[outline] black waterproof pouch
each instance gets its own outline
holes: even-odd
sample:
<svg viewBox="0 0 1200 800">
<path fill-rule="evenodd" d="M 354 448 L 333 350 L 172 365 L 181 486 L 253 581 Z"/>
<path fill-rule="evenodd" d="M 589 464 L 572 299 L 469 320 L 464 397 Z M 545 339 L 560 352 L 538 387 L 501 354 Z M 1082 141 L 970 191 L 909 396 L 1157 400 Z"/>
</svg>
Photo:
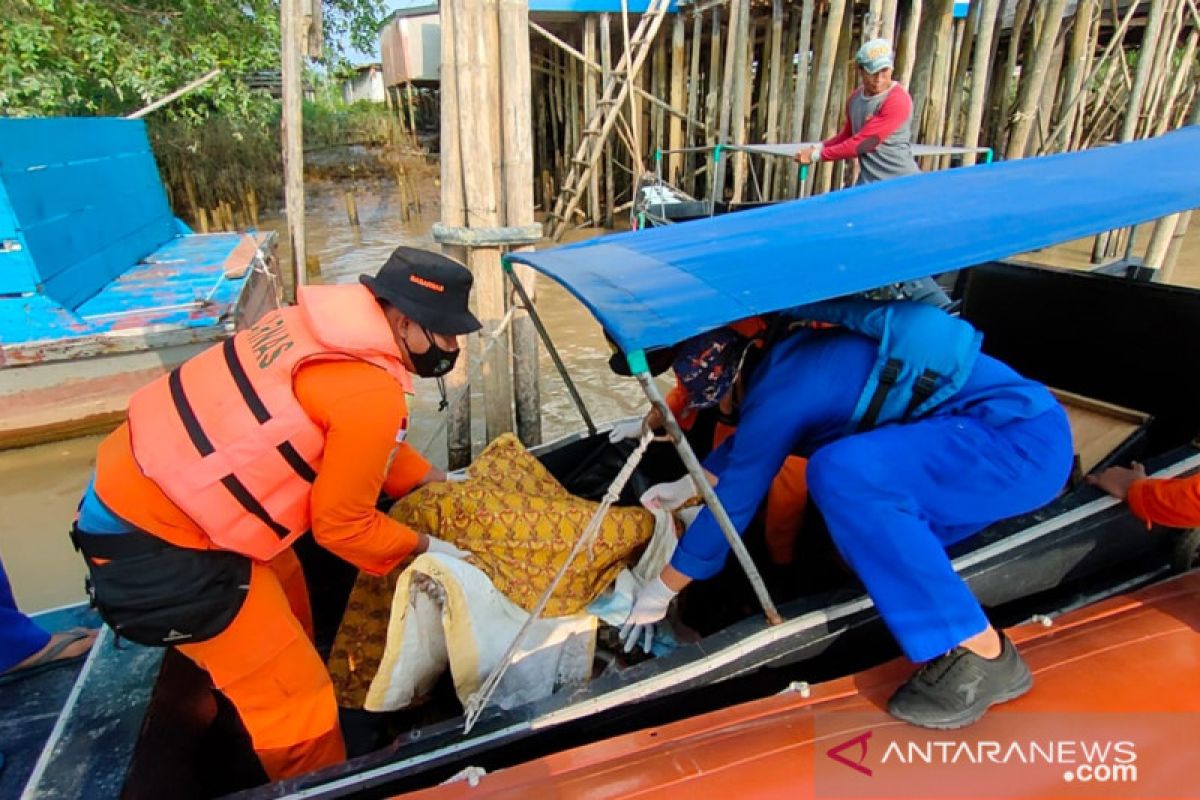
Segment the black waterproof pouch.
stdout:
<svg viewBox="0 0 1200 800">
<path fill-rule="evenodd" d="M 199 550 L 177 547 L 143 532 L 114 535 L 89 534 L 73 526 L 71 539 L 86 558 L 90 576 L 87 586 L 92 605 L 118 636 L 147 646 L 165 646 L 206 641 L 225 630 L 240 610 L 248 593 L 252 564 L 250 558 L 227 551 Z"/>
</svg>

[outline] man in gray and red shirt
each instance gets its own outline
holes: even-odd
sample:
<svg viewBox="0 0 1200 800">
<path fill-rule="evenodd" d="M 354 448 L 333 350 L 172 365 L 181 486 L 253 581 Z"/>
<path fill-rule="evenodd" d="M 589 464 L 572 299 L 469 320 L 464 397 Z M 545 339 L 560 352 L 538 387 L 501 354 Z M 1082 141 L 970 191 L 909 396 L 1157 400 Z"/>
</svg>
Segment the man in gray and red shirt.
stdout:
<svg viewBox="0 0 1200 800">
<path fill-rule="evenodd" d="M 902 86 L 893 80 L 893 56 L 890 42 L 884 39 L 874 39 L 863 44 L 855 56 L 862 85 L 847 100 L 845 124 L 839 133 L 818 145 L 801 149 L 794 157 L 802 166 L 819 162 L 858 158 L 860 168 L 856 186 L 919 172 L 911 149 L 912 98 Z"/>
</svg>

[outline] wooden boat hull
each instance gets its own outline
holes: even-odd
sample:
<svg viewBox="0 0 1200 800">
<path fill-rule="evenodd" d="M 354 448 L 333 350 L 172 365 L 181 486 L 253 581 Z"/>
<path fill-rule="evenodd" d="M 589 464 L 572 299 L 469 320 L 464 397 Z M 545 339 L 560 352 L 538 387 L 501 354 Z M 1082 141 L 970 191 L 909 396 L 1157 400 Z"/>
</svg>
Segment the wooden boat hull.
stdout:
<svg viewBox="0 0 1200 800">
<path fill-rule="evenodd" d="M 255 322 L 266 311 L 278 305 L 276 282 L 262 268 L 250 269 L 260 252 L 268 259 L 267 267 L 273 269 L 275 233 L 254 236 L 253 247 L 237 246 L 222 263 L 214 263 L 210 270 L 213 283 L 220 283 L 222 273 L 244 274 L 235 292 L 227 292 L 219 309 L 202 308 L 203 317 L 154 321 L 165 313 L 154 305 L 122 312 L 130 320 L 136 313 L 145 318 L 147 324 L 125 324 L 105 332 L 22 344 L 0 348 L 0 450 L 111 430 L 123 419 L 131 393 L 214 343 Z M 170 276 L 162 279 L 169 286 Z"/>
<path fill-rule="evenodd" d="M 384 747 L 337 766 L 285 782 L 246 790 L 241 796 L 266 798 L 294 794 L 321 799 L 428 789 L 470 764 L 498 770 L 568 748 L 691 717 L 778 691 L 794 681 L 816 682 L 857 672 L 895 657 L 895 648 L 868 597 L 849 578 L 828 591 L 811 591 L 779 606 L 786 622 L 772 628 L 753 615 L 666 656 L 603 674 L 588 685 L 509 712 L 490 711 L 465 738 L 460 717 L 417 727 Z M 1200 469 L 1200 449 L 1190 444 L 1200 424 L 1200 377 L 1164 370 L 1161 357 L 1200 360 L 1200 292 L 1117 280 L 1109 277 L 1004 264 L 986 264 L 964 276 L 964 314 L 984 332 L 986 346 L 1025 373 L 1063 389 L 1151 414 L 1154 422 L 1110 453 L 1108 461 L 1138 458 L 1157 476 L 1183 475 Z M 1162 579 L 1174 569 L 1176 536 L 1165 532 L 1147 533 L 1122 505 L 1085 485 L 1075 484 L 1050 506 L 992 527 L 951 551 L 957 568 L 1000 625 L 1014 625 L 1036 614 L 1055 614 Z M 151 702 L 122 721 L 132 756 L 123 773 L 125 797 L 155 797 L 202 785 L 213 794 L 252 784 L 253 756 L 243 735 L 230 725 L 201 673 L 180 657 L 167 652 Z M 618 461 L 603 433 L 590 439 L 576 436 L 547 447 L 539 457 L 559 478 L 578 473 L 599 445 Z M 322 590 L 333 581 L 333 568 L 300 556 Z M 83 729 L 77 745 L 61 747 L 62 758 L 73 762 L 92 749 Z M 1175 341 L 1171 353 L 1147 354 L 1136 342 Z M 1116 318 L 1116 308 L 1125 316 L 1122 327 L 1097 328 L 1086 320 Z M 603 489 L 567 482 L 582 495 Z M 76 796 L 98 796 L 95 790 L 76 785 Z M 251 769 L 234 780 L 235 763 Z M 1140 335 L 1132 341 L 1125 335 L 1132 325 Z M 1012 322 L 1014 306 L 1028 311 Z M 643 465 L 654 472 L 654 451 Z M 78 706 L 88 706 L 86 687 Z M 213 787 L 214 776 L 227 781 Z"/>
</svg>

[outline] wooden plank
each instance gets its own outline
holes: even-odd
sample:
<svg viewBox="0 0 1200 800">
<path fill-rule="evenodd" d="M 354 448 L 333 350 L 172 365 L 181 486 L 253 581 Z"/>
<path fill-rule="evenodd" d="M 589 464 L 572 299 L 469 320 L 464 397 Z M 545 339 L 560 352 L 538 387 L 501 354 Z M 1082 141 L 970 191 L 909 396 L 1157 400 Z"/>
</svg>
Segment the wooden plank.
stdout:
<svg viewBox="0 0 1200 800">
<path fill-rule="evenodd" d="M 118 650 L 113 646 L 111 630 L 103 627 L 22 796 L 31 800 L 53 800 L 84 797 L 118 797 L 121 790 L 165 650 L 126 643 Z"/>
<path fill-rule="evenodd" d="M 1066 410 L 1071 429 L 1076 453 L 1079 458 L 1081 471 L 1085 474 L 1090 472 L 1119 446 L 1149 421 L 1149 415 L 1082 396 L 1059 390 L 1050 389 Z"/>
<path fill-rule="evenodd" d="M 0 175 L 43 168 L 49 165 L 108 158 L 121 153 L 151 153 L 144 121 L 104 117 L 57 117 L 49 118 L 0 119 Z"/>
</svg>

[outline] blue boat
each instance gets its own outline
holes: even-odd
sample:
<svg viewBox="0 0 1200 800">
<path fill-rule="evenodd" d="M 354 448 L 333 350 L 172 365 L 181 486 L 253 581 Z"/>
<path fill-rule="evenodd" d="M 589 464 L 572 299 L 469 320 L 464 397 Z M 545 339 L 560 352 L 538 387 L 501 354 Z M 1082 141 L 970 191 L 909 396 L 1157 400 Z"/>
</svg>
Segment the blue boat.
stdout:
<svg viewBox="0 0 1200 800">
<path fill-rule="evenodd" d="M 1200 377 L 1177 366 L 1200 359 L 1200 290 L 1000 260 L 1032 249 L 1200 206 L 1200 174 L 1178 169 L 1200 146 L 1200 127 L 1150 140 L 1091 151 L 918 175 L 804 200 L 510 257 L 557 281 L 580 300 L 623 350 L 650 397 L 656 396 L 648 370 L 654 350 L 733 320 L 954 270 L 962 315 L 984 333 L 984 349 L 1032 377 L 1076 395 L 1066 403 L 1126 426 L 1091 458 L 1080 447 L 1084 469 L 1137 458 L 1158 478 L 1200 471 Z M 347 710 L 344 727 L 355 759 L 266 787 L 248 738 L 205 674 L 178 653 L 127 646 L 116 651 L 107 630 L 92 651 L 47 738 L 29 742 L 24 797 L 204 797 L 238 792 L 242 798 L 387 796 L 435 786 L 469 766 L 493 771 L 544 754 L 780 691 L 793 684 L 846 675 L 896 655 L 871 600 L 809 533 L 807 521 L 799 571 L 768 582 L 780 621 L 768 623 L 733 559 L 723 574 L 690 588 L 684 621 L 702 636 L 665 656 L 629 664 L 604 640 L 596 646 L 610 658 L 590 682 L 513 709 L 489 709 L 468 733 L 456 701 L 406 717 L 367 720 L 362 710 Z M 1077 479 L 1042 509 L 998 523 L 951 549 L 955 566 L 999 626 L 1057 614 L 1200 565 L 1198 537 L 1178 539 L 1147 530 L 1115 500 Z M 568 490 L 593 499 L 603 494 L 628 455 L 630 444 L 615 445 L 587 419 L 588 430 L 534 451 Z M 347 602 L 345 569 L 305 537 L 296 545 L 313 593 L 318 648 L 327 647 Z M 655 443 L 638 466 L 620 502 L 636 503 L 640 487 L 682 475 L 683 463 L 670 444 Z M 20 697 L 13 688 L 1 687 L 0 711 Z"/>
<path fill-rule="evenodd" d="M 113 118 L 50 118 L 42 119 L 0 119 L 0 449 L 105 429 L 119 421 L 132 391 L 211 343 L 250 323 L 277 303 L 274 269 L 275 233 L 195 234 L 172 214 L 142 121 Z"/>
</svg>

